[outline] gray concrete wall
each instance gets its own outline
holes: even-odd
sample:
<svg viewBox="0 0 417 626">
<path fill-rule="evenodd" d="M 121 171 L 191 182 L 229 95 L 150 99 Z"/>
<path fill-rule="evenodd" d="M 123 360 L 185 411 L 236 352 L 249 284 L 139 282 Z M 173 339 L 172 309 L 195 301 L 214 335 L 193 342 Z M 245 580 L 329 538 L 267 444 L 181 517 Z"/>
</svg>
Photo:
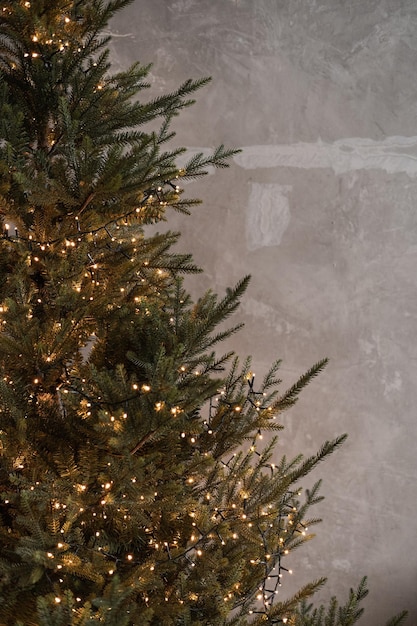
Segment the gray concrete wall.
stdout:
<svg viewBox="0 0 417 626">
<path fill-rule="evenodd" d="M 173 216 L 168 226 L 183 231 L 182 249 L 193 252 L 206 274 L 189 282 L 195 294 L 209 287 L 219 292 L 248 272 L 254 277 L 236 320 L 244 320 L 247 328 L 230 342 L 241 355 L 253 354 L 255 372 L 263 373 L 275 358 L 283 358 L 282 376 L 287 385 L 319 358 L 327 355 L 332 361 L 324 374 L 302 394 L 299 404 L 282 418 L 286 426 L 278 451 L 290 454 L 314 452 L 322 441 L 347 430 L 349 442 L 315 474 L 324 478 L 323 493 L 327 498 L 316 513 L 324 518 L 316 539 L 290 558 L 294 574 L 286 589 L 326 574 L 330 580 L 322 596 L 343 595 L 367 573 L 371 588 L 364 625 L 379 626 L 393 613 L 407 606 L 411 611 L 410 625 L 417 623 L 417 553 L 416 409 L 417 313 L 416 276 L 417 256 L 417 4 L 412 0 L 137 0 L 112 23 L 114 67 L 123 67 L 135 60 L 155 63 L 150 76 L 153 94 L 165 93 L 189 77 L 213 76 L 213 82 L 199 93 L 198 103 L 177 120 L 178 143 L 190 147 L 213 147 L 221 143 L 243 148 L 228 172 L 218 172 L 189 187 L 188 192 L 205 200 L 191 218 Z"/>
</svg>

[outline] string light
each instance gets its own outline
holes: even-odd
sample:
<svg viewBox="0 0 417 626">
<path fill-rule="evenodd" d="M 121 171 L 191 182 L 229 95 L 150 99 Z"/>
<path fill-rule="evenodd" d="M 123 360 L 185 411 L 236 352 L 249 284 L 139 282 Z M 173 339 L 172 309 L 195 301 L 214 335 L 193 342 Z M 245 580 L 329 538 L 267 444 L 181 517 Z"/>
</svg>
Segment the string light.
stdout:
<svg viewBox="0 0 417 626">
<path fill-rule="evenodd" d="M 147 528 L 144 532 L 155 534 L 148 542 L 155 551 L 153 559 L 158 562 L 146 566 L 152 573 L 155 569 L 163 571 L 165 561 L 187 561 L 192 568 L 198 567 L 196 557 L 202 560 L 212 544 L 228 546 L 239 539 L 240 533 L 236 530 L 258 526 L 263 555 L 260 559 L 251 559 L 250 563 L 256 567 L 264 567 L 267 575 L 259 594 L 259 600 L 264 601 L 265 612 L 271 604 L 265 584 L 272 579 L 269 575 L 273 562 L 278 563 L 277 579 L 281 579 L 282 571 L 292 572 L 280 566 L 280 554 L 288 554 L 288 549 L 276 551 L 272 550 L 268 542 L 273 533 L 261 526 L 257 516 L 248 504 L 252 498 L 250 490 L 237 490 L 230 500 L 236 498 L 238 502 L 228 502 L 226 508 L 216 507 L 211 503 L 217 503 L 217 491 L 205 492 L 200 484 L 203 480 L 197 471 L 195 475 L 189 476 L 186 481 L 190 487 L 187 492 L 202 493 L 203 506 L 208 512 L 194 511 L 190 512 L 194 531 L 190 538 L 191 545 L 180 549 L 181 538 L 162 542 L 158 536 L 158 520 L 153 523 L 152 529 Z M 9 240 L 7 245 L 25 244 L 30 251 L 36 253 L 29 258 L 32 265 L 43 264 L 48 256 L 60 252 L 65 259 L 62 263 L 68 263 L 75 257 L 80 246 L 96 237 L 94 254 L 95 260 L 89 252 L 85 261 L 87 269 L 82 280 L 73 285 L 74 294 L 83 292 L 82 298 L 88 302 L 94 301 L 89 291 L 94 285 L 94 293 L 100 292 L 100 282 L 97 278 L 97 271 L 101 275 L 103 263 L 96 263 L 97 258 L 100 262 L 108 259 L 115 251 L 126 256 L 131 263 L 135 260 L 132 255 L 138 251 L 130 245 L 136 244 L 136 238 L 130 238 L 130 244 L 122 238 L 124 230 L 128 225 L 126 221 L 132 217 L 145 221 L 147 209 L 159 211 L 155 214 L 160 217 L 159 209 L 168 205 L 168 186 L 178 194 L 181 188 L 169 181 L 164 181 L 163 185 L 146 191 L 140 204 L 117 218 L 91 229 L 81 211 L 79 215 L 74 216 L 73 232 L 54 240 L 37 238 L 39 234 L 18 234 L 10 240 L 10 224 L 4 224 L 3 239 Z M 77 484 L 74 479 L 74 493 L 77 500 L 73 505 L 70 497 L 67 502 L 53 501 L 51 505 L 53 511 L 59 511 L 56 516 L 59 520 L 67 507 L 85 517 L 80 523 L 83 527 L 90 524 L 93 531 L 92 536 L 98 540 L 94 548 L 96 553 L 105 551 L 100 543 L 104 544 L 103 531 L 100 526 L 107 517 L 103 511 L 103 507 L 111 507 L 113 500 L 113 481 L 107 481 L 107 476 L 100 473 L 101 483 Z M 159 391 L 156 384 L 143 383 L 138 376 L 139 383 L 132 383 L 132 391 L 140 393 L 132 395 L 137 402 L 142 401 L 161 416 L 153 415 L 153 419 L 160 419 L 171 415 L 177 418 L 169 420 L 177 426 L 181 441 L 174 444 L 190 450 L 192 444 L 197 454 L 201 453 L 200 447 L 204 442 L 200 432 L 196 432 L 187 424 L 188 414 L 176 397 L 172 403 L 158 398 Z M 239 398 L 239 403 L 226 401 L 227 394 L 225 390 L 220 390 L 216 402 L 210 398 L 210 415 L 204 426 L 205 433 L 211 435 L 214 440 L 213 445 L 217 443 L 216 437 L 222 425 L 220 418 L 222 410 L 226 407 L 225 415 L 231 416 L 237 421 L 242 420 L 246 411 L 252 407 L 259 414 L 266 410 L 271 413 L 272 408 L 264 406 L 263 396 L 254 390 L 254 375 L 250 371 L 247 376 L 248 390 L 246 398 Z M 127 504 L 120 507 L 113 514 L 123 521 L 124 527 L 128 527 L 134 514 L 134 509 L 138 502 L 154 502 L 159 492 L 145 486 L 146 495 L 137 496 L 136 485 L 143 481 L 132 475 L 126 494 L 116 493 L 114 497 L 115 507 L 121 502 L 120 498 L 127 500 Z M 116 427 L 119 423 L 123 433 L 127 432 L 129 424 L 122 424 L 122 419 L 127 420 L 128 414 L 132 416 L 130 421 L 134 424 L 134 410 L 131 411 L 129 403 L 133 398 L 122 399 L 129 412 L 121 413 L 118 407 L 113 407 L 114 416 L 109 414 L 99 424 L 109 432 L 116 433 Z M 152 275 L 156 285 L 169 275 L 164 269 L 158 268 L 149 254 L 149 260 L 143 262 L 144 276 L 151 281 Z M 191 363 L 179 366 L 180 381 L 199 376 L 204 383 L 204 365 Z M 129 545 L 130 552 L 122 556 L 105 553 L 106 563 L 112 559 L 116 564 L 123 559 L 123 567 L 127 567 L 127 562 L 138 565 L 140 558 L 133 547 Z M 94 404 L 88 402 L 80 403 L 83 416 L 90 417 L 109 404 L 96 400 Z M 81 381 L 77 381 L 72 388 L 61 388 L 61 381 L 56 388 L 57 393 L 76 395 L 84 393 Z M 224 477 L 233 478 L 235 453 L 227 463 L 221 462 L 225 472 Z M 262 439 L 262 433 L 259 429 L 254 436 L 250 450 L 258 453 L 256 447 L 257 441 Z M 277 533 L 288 531 L 275 520 L 269 527 Z M 70 46 L 69 41 L 60 41 L 59 50 L 63 52 Z M 42 58 L 41 53 L 36 50 L 26 54 L 34 59 Z M 39 33 L 32 36 L 32 43 L 39 44 L 43 36 Z M 129 288 L 125 286 L 120 288 L 120 298 L 126 298 Z M 225 595 L 224 602 L 233 601 L 234 591 Z M 67 559 L 64 565 L 69 568 L 74 565 L 73 557 Z M 34 385 L 40 385 L 44 379 L 40 376 L 33 379 Z M 272 513 L 262 511 L 262 518 L 276 515 L 275 509 Z M 66 544 L 60 542 L 56 545 L 59 550 L 67 549 Z M 56 40 L 48 38 L 45 43 L 56 46 Z M 190 600 L 199 601 L 198 594 L 190 594 Z M 101 83 L 96 86 L 99 91 L 105 90 L 106 85 Z M 116 567 L 106 570 L 109 576 L 113 576 Z M 76 553 L 79 546 L 73 545 L 68 549 Z M 293 525 L 299 528 L 299 521 L 295 515 Z M 47 552 L 48 559 L 55 559 L 53 552 Z M 139 305 L 141 300 L 138 296 L 134 296 L 134 302 Z M 276 470 L 275 465 L 269 464 L 271 474 Z M 178 176 L 185 176 L 186 170 L 179 170 Z M 72 20 L 65 16 L 64 21 L 68 26 Z M 164 493 L 161 487 L 161 508 L 163 504 Z M 114 230 L 120 231 L 121 235 L 114 238 Z M 57 604 L 61 602 L 61 598 L 57 595 L 54 600 Z M 115 470 L 109 471 L 107 475 L 115 477 Z M 100 491 L 99 484 L 106 492 L 105 498 Z M 63 566 L 60 562 L 55 568 L 62 570 Z M 52 358 L 48 355 L 45 360 L 49 364 Z M 149 596 L 144 594 L 144 601 L 149 602 Z M 281 537 L 279 542 L 285 544 L 286 540 Z M 42 298 L 37 298 L 38 304 L 42 304 Z M 148 315 L 152 314 L 151 310 L 145 309 Z M 141 505 L 147 515 L 146 505 Z M 175 317 L 170 317 L 171 322 L 175 323 Z M 153 509 L 149 506 L 153 515 L 157 508 Z M 288 525 L 292 524 L 291 519 L 287 518 Z M 25 6 L 30 8 L 30 2 L 26 2 Z M 219 417 L 220 425 L 214 422 Z M 76 597 L 77 602 L 81 602 L 81 597 Z M 142 396 L 140 392 L 152 395 Z M 65 534 L 65 530 L 61 528 L 60 533 Z M 62 551 L 57 558 L 62 559 Z M 84 475 L 80 480 L 87 480 Z M 165 595 L 165 602 L 170 599 Z M 136 452 L 141 448 L 136 446 Z M 51 145 L 55 142 L 51 138 Z M 17 467 L 24 467 L 21 463 Z M 5 312 L 2 306 L 1 313 Z"/>
</svg>

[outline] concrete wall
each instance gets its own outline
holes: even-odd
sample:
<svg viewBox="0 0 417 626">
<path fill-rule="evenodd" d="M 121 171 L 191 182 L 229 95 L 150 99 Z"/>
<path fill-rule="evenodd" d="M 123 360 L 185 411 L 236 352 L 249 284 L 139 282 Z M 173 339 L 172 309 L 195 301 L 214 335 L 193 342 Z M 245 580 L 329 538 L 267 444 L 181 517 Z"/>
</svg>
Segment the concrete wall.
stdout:
<svg viewBox="0 0 417 626">
<path fill-rule="evenodd" d="M 324 478 L 323 493 L 327 498 L 314 513 L 324 518 L 316 539 L 290 558 L 294 574 L 286 589 L 326 574 L 330 579 L 322 598 L 335 594 L 342 596 L 367 573 L 371 589 L 364 625 L 379 626 L 398 609 L 410 608 L 410 625 L 417 623 L 416 581 L 417 577 L 417 489 L 416 422 L 417 299 L 416 290 L 417 234 L 417 4 L 410 0 L 137 0 L 112 22 L 114 63 L 117 69 L 135 60 L 154 63 L 150 76 L 153 94 L 165 93 L 189 77 L 213 76 L 213 82 L 200 92 L 197 104 L 177 119 L 178 143 L 190 147 L 214 147 L 221 143 L 243 148 L 227 172 L 220 171 L 188 187 L 189 194 L 205 200 L 190 218 L 173 216 L 168 226 L 183 231 L 182 249 L 192 252 L 206 273 L 188 283 L 196 294 L 209 287 L 221 293 L 247 272 L 254 277 L 236 320 L 244 320 L 247 326 L 231 343 L 241 355 L 253 354 L 255 372 L 263 373 L 274 359 L 283 358 L 282 376 L 287 385 L 318 359 L 327 355 L 332 361 L 324 374 L 303 393 L 298 405 L 285 415 L 279 453 L 313 453 L 324 440 L 347 430 L 349 442 L 315 473 Z"/>
</svg>

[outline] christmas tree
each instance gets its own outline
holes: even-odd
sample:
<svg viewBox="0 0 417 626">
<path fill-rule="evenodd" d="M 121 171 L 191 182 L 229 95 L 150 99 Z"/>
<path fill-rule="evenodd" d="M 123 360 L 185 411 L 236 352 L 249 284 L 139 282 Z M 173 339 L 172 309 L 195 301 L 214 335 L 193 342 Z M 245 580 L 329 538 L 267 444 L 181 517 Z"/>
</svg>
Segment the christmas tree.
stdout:
<svg viewBox="0 0 417 626">
<path fill-rule="evenodd" d="M 241 362 L 231 353 L 218 355 L 213 348 L 239 328 L 221 325 L 233 313 L 247 285 L 247 277 L 220 299 L 209 291 L 194 303 L 182 284 L 182 274 L 199 271 L 190 256 L 173 252 L 178 233 L 146 234 L 146 226 L 163 221 L 169 208 L 185 213 L 197 202 L 183 197 L 182 181 L 202 176 L 208 166 L 225 167 L 232 152 L 221 146 L 212 156 L 195 155 L 181 167 L 176 164 L 183 150 L 170 149 L 171 122 L 206 80 L 184 82 L 174 93 L 143 102 L 149 68 L 136 64 L 123 73 L 111 74 L 104 28 L 114 14 L 131 0 L 15 0 L 2 3 L 0 51 L 0 206 L 3 230 L 0 240 L 0 472 L 0 625 L 104 625 L 108 626 L 290 624 L 353 624 L 360 614 L 359 602 L 367 592 L 363 583 L 339 611 L 335 599 L 327 609 L 314 609 L 304 602 L 324 581 L 315 581 L 284 602 L 277 591 L 288 570 L 285 555 L 310 538 L 308 527 L 318 520 L 307 520 L 308 508 L 320 500 L 318 483 L 301 497 L 298 481 L 344 441 L 344 435 L 323 445 L 314 457 L 273 460 L 280 413 L 294 404 L 302 388 L 325 366 L 319 361 L 288 390 L 280 392 L 277 361 L 258 386 L 248 360 Z M 261 437 L 269 430 L 274 436 L 264 444 Z"/>
</svg>

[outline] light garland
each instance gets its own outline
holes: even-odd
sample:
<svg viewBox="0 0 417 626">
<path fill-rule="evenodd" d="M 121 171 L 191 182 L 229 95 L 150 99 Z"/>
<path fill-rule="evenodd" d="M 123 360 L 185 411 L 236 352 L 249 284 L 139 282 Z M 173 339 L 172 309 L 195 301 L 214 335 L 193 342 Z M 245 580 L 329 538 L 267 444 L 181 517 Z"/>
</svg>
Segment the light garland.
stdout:
<svg viewBox="0 0 417 626">
<path fill-rule="evenodd" d="M 92 229 L 83 230 L 81 225 L 80 214 L 74 215 L 75 227 L 74 231 L 59 238 L 46 240 L 37 240 L 30 234 L 26 237 L 20 235 L 16 226 L 14 229 L 14 238 L 10 233 L 10 224 L 6 222 L 0 239 L 10 240 L 13 242 L 23 242 L 29 244 L 30 248 L 37 246 L 44 251 L 46 247 L 50 247 L 56 244 L 62 244 L 73 248 L 87 236 L 92 237 L 103 231 L 113 243 L 117 240 L 109 230 L 112 226 L 118 229 L 122 226 L 128 226 L 127 220 L 132 217 L 138 218 L 144 209 L 149 207 L 153 208 L 153 201 L 156 196 L 157 202 L 155 206 L 164 207 L 171 206 L 165 199 L 168 192 L 164 189 L 171 188 L 178 194 L 182 193 L 180 187 L 172 182 L 172 180 L 165 180 L 162 186 L 148 189 L 143 192 L 143 198 L 137 206 L 121 215 L 108 221 L 102 225 Z M 186 170 L 179 170 L 176 179 L 186 174 Z M 81 209 L 78 213 L 83 213 Z M 89 259 L 93 262 L 92 258 Z"/>
<path fill-rule="evenodd" d="M 40 560 L 52 585 L 52 571 L 55 575 L 56 589 L 83 567 L 86 579 L 98 576 L 113 578 L 118 571 L 137 571 L 135 583 L 138 597 L 148 606 L 153 576 L 160 576 L 165 584 L 167 565 L 177 564 L 183 573 L 191 572 L 219 548 L 222 554 L 234 556 L 242 536 L 250 532 L 260 544 L 248 554 L 246 568 L 260 570 L 258 589 L 248 589 L 239 581 L 225 591 L 224 600 L 232 610 L 245 605 L 256 595 L 261 608 L 250 613 L 263 615 L 267 624 L 286 623 L 287 619 L 269 618 L 284 573 L 292 573 L 280 562 L 288 553 L 294 532 L 305 536 L 305 528 L 293 503 L 294 493 L 287 490 L 274 504 L 254 510 L 250 486 L 236 479 L 240 461 L 238 455 L 214 457 L 210 449 L 210 438 L 215 442 L 226 420 L 239 420 L 253 412 L 253 423 L 264 424 L 263 418 L 275 418 L 264 393 L 255 390 L 253 373 L 246 376 L 247 392 L 239 403 L 229 400 L 225 389 L 207 399 L 209 405 L 207 421 L 196 420 L 180 396 L 169 401 L 154 381 L 129 379 L 125 384 L 123 398 L 102 397 L 95 382 L 73 375 L 68 364 L 60 364 L 60 378 L 49 388 L 45 388 L 46 364 L 54 364 L 59 358 L 52 350 L 38 356 L 25 392 L 28 405 L 38 418 L 43 408 L 56 399 L 63 426 L 73 410 L 87 425 L 90 420 L 112 443 L 129 428 L 145 405 L 150 417 L 148 430 L 122 454 L 116 446 L 109 447 L 107 467 L 100 466 L 97 478 L 86 477 L 77 469 L 72 488 L 59 494 L 62 486 L 53 485 L 49 508 L 54 544 L 42 546 Z M 150 259 L 137 259 L 141 242 L 124 234 L 132 221 L 142 224 L 159 219 L 167 206 L 175 206 L 175 194 L 182 193 L 175 181 L 188 172 L 179 169 L 176 177 L 144 191 L 138 205 L 94 228 L 89 227 L 87 211 L 94 198 L 93 193 L 87 194 L 79 208 L 70 215 L 71 227 L 58 238 L 42 238 L 39 233 L 5 223 L 0 240 L 6 248 L 27 248 L 27 264 L 34 273 L 35 296 L 26 316 L 30 322 L 47 302 L 41 290 L 40 271 L 48 259 L 63 259 L 69 264 L 83 244 L 87 243 L 82 274 L 73 277 L 73 291 L 77 306 L 83 301 L 83 314 L 106 291 L 105 265 L 114 254 L 136 265 L 119 291 L 119 297 L 129 304 L 132 314 L 147 316 L 153 314 L 139 288 L 143 281 L 149 293 L 157 300 L 171 273 Z M 184 465 L 192 458 L 196 465 L 186 474 L 174 477 L 183 492 L 196 504 L 185 515 L 184 529 L 179 526 L 168 540 L 160 529 L 161 511 L 167 495 L 157 479 L 143 480 L 141 464 L 137 461 L 167 423 L 176 423 L 177 440 L 171 442 L 184 450 Z M 20 60 L 21 66 L 42 62 L 49 70 L 54 54 L 85 51 L 83 47 L 72 48 L 71 36 L 64 40 L 53 33 L 34 32 L 30 38 L 30 47 Z M 27 478 L 25 470 L 30 468 L 30 457 L 21 452 L 15 456 L 13 468 L 20 489 L 2 500 L 9 507 L 28 492 L 37 498 L 44 486 Z M 194 380 L 202 395 L 211 364 L 197 361 L 178 365 L 178 381 Z M 245 459 L 255 458 L 272 479 L 279 470 L 257 448 L 264 435 L 260 426 L 253 436 Z M 106 530 L 113 520 L 126 530 L 127 539 L 120 553 L 111 548 Z M 206 460 L 218 479 L 230 484 L 231 498 L 216 484 L 204 489 L 202 468 Z M 119 457 L 128 454 L 132 475 L 126 477 L 122 491 L 117 473 Z M 197 603 L 200 598 L 197 592 L 189 591 L 187 597 L 173 597 L 167 583 L 164 590 L 164 601 Z M 94 335 L 78 329 L 81 317 L 69 320 L 73 328 L 69 333 L 79 332 L 84 339 L 94 341 Z M 70 30 L 73 16 L 60 15 L 60 19 Z M 65 322 L 55 320 L 52 329 L 57 336 Z M 106 91 L 106 81 L 95 85 L 95 93 Z M 64 598 L 54 589 L 53 602 L 58 605 Z M 5 318 L 9 315 L 5 304 L 0 307 L 0 315 Z M 15 383 L 6 376 L 3 383 L 14 388 Z M 84 543 L 79 540 L 78 529 L 87 537 Z M 11 63 L 10 71 L 19 71 L 19 65 Z M 56 145 L 51 131 L 50 145 Z M 25 8 L 30 9 L 30 2 L 24 2 Z M 175 317 L 170 317 L 170 324 L 175 324 Z M 95 573 L 93 564 L 99 564 Z"/>
<path fill-rule="evenodd" d="M 153 548 L 158 555 L 151 568 L 163 568 L 165 561 L 186 562 L 191 569 L 196 567 L 198 559 L 204 556 L 204 546 L 207 541 L 212 542 L 216 536 L 223 547 L 227 544 L 221 530 L 225 523 L 244 521 L 249 527 L 253 526 L 253 520 L 247 513 L 247 504 L 250 494 L 242 492 L 242 508 L 239 510 L 234 503 L 228 508 L 214 508 L 211 516 L 214 522 L 208 529 L 202 530 L 197 521 L 193 521 L 194 532 L 190 538 L 190 545 L 178 554 L 178 542 L 159 542 L 152 533 L 149 540 L 149 546 Z M 285 547 L 288 540 L 281 537 L 276 551 L 270 551 L 268 538 L 269 534 L 268 527 L 266 531 L 257 521 L 256 525 L 262 544 L 265 557 L 252 562 L 253 565 L 261 565 L 264 569 L 264 577 L 257 596 L 263 605 L 263 610 L 253 612 L 267 615 L 275 600 L 284 572 L 292 572 L 282 565 L 281 558 L 289 552 Z M 287 492 L 278 508 L 278 524 L 275 524 L 277 534 L 288 533 L 288 527 L 293 526 L 289 535 L 289 539 L 295 531 L 305 535 L 305 530 L 301 522 L 296 519 L 297 509 L 284 504 L 294 494 Z M 248 388 L 247 399 L 240 405 L 243 411 L 246 403 L 256 410 L 261 407 L 263 411 L 269 407 L 254 399 L 265 395 L 254 390 L 254 376 L 247 378 Z M 103 496 L 98 495 L 98 503 L 102 507 L 101 518 L 106 519 L 105 509 L 109 502 L 107 494 L 111 491 L 113 481 L 102 482 Z M 93 549 L 114 562 L 116 566 L 123 561 L 119 557 L 113 556 L 100 544 Z M 60 570 L 73 567 L 73 559 L 56 562 L 55 569 Z M 134 553 L 128 553 L 125 558 L 133 566 L 141 566 L 141 560 L 135 559 Z M 227 461 L 219 461 L 230 473 L 234 471 L 233 462 L 235 455 Z M 65 511 L 67 505 L 58 501 L 52 501 L 51 506 L 56 511 Z M 61 551 L 68 548 L 70 544 L 60 541 L 56 546 Z M 266 510 L 263 514 L 269 521 L 269 526 L 274 527 L 274 520 Z M 221 392 L 222 403 L 233 411 L 235 405 L 224 400 Z M 150 385 L 142 385 L 141 391 L 147 395 L 151 390 Z M 227 541 L 236 541 L 239 537 L 238 532 L 233 532 Z M 87 485 L 78 485 L 77 490 L 81 493 L 87 493 Z M 89 509 L 93 519 L 97 516 L 96 507 L 90 505 Z M 252 452 L 259 435 L 259 430 L 253 440 L 249 451 Z M 158 401 L 154 406 L 156 412 L 162 409 L 162 402 Z M 176 414 L 180 407 L 171 407 L 171 414 Z M 47 559 L 55 559 L 53 552 L 47 552 Z M 132 453 L 136 453 L 146 441 L 142 441 Z M 231 593 L 225 601 L 232 601 L 235 593 Z M 85 514 L 86 508 L 80 507 L 80 514 Z M 96 531 L 95 536 L 98 541 L 100 537 L 100 531 Z M 16 467 L 23 469 L 24 465 L 20 461 Z M 270 463 L 267 468 L 273 473 L 274 468 Z M 206 494 L 206 501 L 210 502 L 211 498 L 210 494 Z M 99 401 L 96 406 L 102 408 L 103 404 Z M 86 409 L 90 408 L 92 403 L 86 403 Z M 187 482 L 194 484 L 191 476 Z M 258 458 L 262 454 L 255 449 Z M 131 482 L 135 484 L 136 478 L 132 477 Z M 166 559 L 161 557 L 165 550 Z M 158 497 L 156 491 L 152 498 Z M 136 384 L 135 391 L 140 391 Z M 238 600 L 236 607 L 242 601 Z M 287 518 L 287 525 L 283 522 Z M 114 419 L 113 414 L 109 420 Z M 72 550 L 77 549 L 72 545 Z M 177 553 L 172 553 L 173 548 Z"/>
</svg>

